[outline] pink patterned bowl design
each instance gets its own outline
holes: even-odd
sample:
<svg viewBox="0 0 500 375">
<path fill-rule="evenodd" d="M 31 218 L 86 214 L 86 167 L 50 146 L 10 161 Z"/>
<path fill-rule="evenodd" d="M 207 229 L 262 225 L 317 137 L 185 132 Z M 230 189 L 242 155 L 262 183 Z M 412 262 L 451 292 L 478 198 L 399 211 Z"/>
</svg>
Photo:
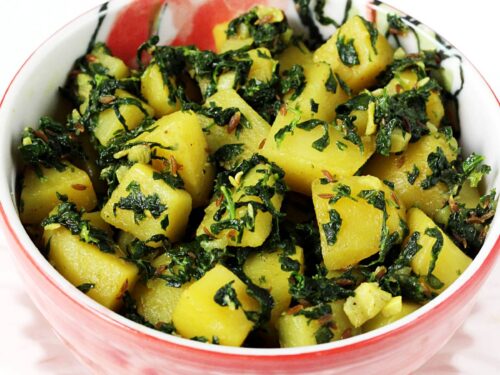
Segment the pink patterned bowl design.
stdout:
<svg viewBox="0 0 500 375">
<path fill-rule="evenodd" d="M 478 291 L 492 267 L 500 249 L 500 214 L 496 217 L 482 249 L 472 264 L 450 288 L 425 306 L 397 322 L 383 328 L 338 342 L 292 349 L 258 349 L 223 347 L 196 342 L 164 334 L 135 323 L 101 306 L 76 289 L 53 269 L 29 238 L 18 217 L 15 198 L 16 168 L 16 149 L 23 127 L 35 123 L 40 116 L 52 112 L 58 100 L 58 87 L 62 85 L 75 59 L 83 53 L 98 24 L 96 39 L 107 42 L 114 53 L 129 63 L 133 62 L 136 48 L 153 33 L 157 33 L 164 44 L 196 44 L 202 48 L 212 48 L 211 26 L 228 19 L 258 3 L 266 3 L 283 8 L 293 27 L 308 32 L 308 27 L 302 24 L 293 0 L 115 0 L 98 9 L 94 9 L 68 24 L 34 52 L 17 73 L 0 104 L 0 122 L 2 129 L 0 140 L 0 214 L 11 251 L 33 301 L 50 323 L 59 337 L 76 356 L 96 373 L 157 374 L 164 373 L 187 374 L 332 374 L 348 372 L 352 374 L 406 374 L 418 368 L 443 346 L 465 319 L 471 309 Z M 444 63 L 450 80 L 448 89 L 457 94 L 461 121 L 461 142 L 465 153 L 475 151 L 485 156 L 492 169 L 487 181 L 488 188 L 496 187 L 500 192 L 500 149 L 497 144 L 500 134 L 500 104 L 480 75 L 460 53 L 433 32 L 410 17 L 405 17 L 406 22 L 416 31 L 398 40 L 408 52 L 431 48 L 444 49 L 450 57 Z M 374 22 L 383 33 L 387 28 L 385 13 L 397 11 L 375 1 L 353 0 L 348 15 L 359 14 Z M 344 17 L 347 2 L 343 0 L 326 0 L 324 11 L 330 17 L 339 21 Z M 334 26 L 322 26 L 312 10 L 312 19 L 317 31 L 328 37 L 334 30 Z"/>
</svg>

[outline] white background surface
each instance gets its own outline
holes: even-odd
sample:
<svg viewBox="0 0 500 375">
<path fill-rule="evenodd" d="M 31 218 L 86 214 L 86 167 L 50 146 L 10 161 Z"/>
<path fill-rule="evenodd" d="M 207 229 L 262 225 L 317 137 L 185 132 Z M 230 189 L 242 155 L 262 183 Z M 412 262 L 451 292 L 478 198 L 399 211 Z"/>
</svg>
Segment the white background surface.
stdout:
<svg viewBox="0 0 500 375">
<path fill-rule="evenodd" d="M 57 339 L 44 319 L 36 310 L 28 297 L 8 255 L 2 233 L 0 233 L 0 374 L 65 374 L 82 375 L 88 373 L 72 356 Z M 499 16 L 500 3 L 495 0 L 458 1 L 454 0 L 393 0 L 386 2 L 410 14 L 437 31 L 463 52 L 482 73 L 498 97 L 500 97 L 500 49 L 498 40 L 500 36 Z M 498 263 L 480 294 L 470 317 L 449 343 L 436 354 L 417 374 L 449 375 L 454 374 L 500 374 L 500 263 Z M 35 48 L 56 30 L 81 13 L 100 3 L 100 0 L 26 0 L 22 1 L 0 0 L 0 98 L 18 68 Z"/>
</svg>

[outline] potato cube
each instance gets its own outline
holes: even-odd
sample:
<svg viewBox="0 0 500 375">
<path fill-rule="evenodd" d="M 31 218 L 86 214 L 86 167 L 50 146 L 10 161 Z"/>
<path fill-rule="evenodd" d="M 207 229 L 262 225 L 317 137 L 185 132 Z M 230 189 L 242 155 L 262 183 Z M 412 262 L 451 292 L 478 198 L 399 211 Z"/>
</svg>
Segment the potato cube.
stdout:
<svg viewBox="0 0 500 375">
<path fill-rule="evenodd" d="M 141 77 L 141 93 L 148 103 L 155 111 L 155 116 L 159 118 L 176 111 L 180 109 L 180 101 L 176 98 L 171 100 L 169 97 L 170 93 L 169 85 L 173 86 L 175 84 L 174 80 L 169 77 L 170 81 L 169 84 L 165 84 L 163 76 L 158 64 L 152 63 L 145 70 Z"/>
<path fill-rule="evenodd" d="M 297 46 L 293 44 L 286 48 L 278 57 L 280 67 L 280 71 L 283 72 L 291 69 L 293 65 L 297 64 L 303 66 L 309 65 L 312 63 L 313 55 L 309 50 L 302 42 L 298 42 Z"/>
<path fill-rule="evenodd" d="M 219 125 L 214 123 L 212 119 L 205 117 L 201 118 L 201 124 L 206 137 L 210 152 L 214 153 L 222 147 L 227 145 L 236 144 L 242 145 L 242 152 L 232 158 L 231 163 L 233 165 L 237 164 L 242 160 L 249 158 L 253 153 L 257 152 L 270 130 L 270 125 L 240 97 L 238 93 L 232 89 L 227 89 L 216 93 L 206 100 L 205 106 L 215 106 L 223 109 L 232 108 L 238 108 L 242 116 L 246 121 L 240 120 L 236 129 L 229 128 L 229 124 Z"/>
<path fill-rule="evenodd" d="M 353 175 L 368 159 L 374 151 L 375 147 L 374 138 L 370 136 L 362 137 L 363 151 L 356 145 L 344 139 L 344 132 L 332 125 L 319 125 L 311 129 L 300 129 L 301 124 L 312 119 L 317 119 L 329 122 L 333 120 L 336 106 L 346 100 L 347 96 L 342 90 L 333 76 L 330 68 L 325 64 L 311 64 L 305 67 L 306 86 L 300 95 L 294 100 L 287 103 L 287 111 L 279 113 L 260 153 L 283 168 L 285 172 L 285 181 L 292 190 L 307 195 L 311 195 L 311 184 L 313 180 L 322 176 L 324 170 L 329 171 L 332 175 L 341 176 Z M 324 137 L 327 132 L 329 143 L 320 145 L 316 142 Z M 328 82 L 336 83 L 336 92 L 332 91 L 326 87 Z"/>
<path fill-rule="evenodd" d="M 292 271 L 286 271 L 282 269 L 282 264 L 279 259 L 283 256 L 284 249 L 278 249 L 277 251 L 269 252 L 264 251 L 251 254 L 244 263 L 243 268 L 244 272 L 254 284 L 269 291 L 275 303 L 271 313 L 271 317 L 270 321 L 271 327 L 274 327 L 281 313 L 289 307 L 291 300 L 291 296 L 289 292 L 289 286 L 288 279 Z M 304 255 L 302 247 L 296 246 L 295 253 L 288 256 L 293 260 L 297 261 L 300 266 L 299 272 L 303 272 L 304 260 Z"/>
<path fill-rule="evenodd" d="M 339 300 L 328 304 L 331 311 L 331 316 L 329 320 L 324 320 L 324 316 L 316 319 L 312 319 L 305 316 L 304 313 L 311 313 L 318 307 L 311 307 L 300 310 L 294 313 L 286 313 L 282 314 L 278 321 L 278 326 L 280 342 L 280 347 L 296 347 L 320 344 L 324 338 L 321 338 L 321 330 L 330 330 L 331 338 L 327 341 L 336 341 L 362 333 L 360 329 L 353 326 L 349 320 L 343 309 L 345 300 Z"/>
<path fill-rule="evenodd" d="M 383 308 L 388 304 L 392 297 L 390 293 L 382 290 L 376 282 L 362 282 L 355 290 L 355 295 L 347 298 L 343 308 L 345 313 L 354 327 L 360 327 L 367 321 L 373 318 L 382 311 Z"/>
<path fill-rule="evenodd" d="M 212 342 L 217 339 L 221 345 L 236 346 L 241 346 L 248 334 L 252 330 L 254 323 L 247 318 L 246 312 L 259 311 L 260 307 L 258 302 L 247 293 L 247 286 L 233 273 L 222 265 L 217 265 L 200 279 L 194 282 L 181 296 L 173 313 L 173 322 L 178 333 L 187 338 L 203 337 Z"/>
<path fill-rule="evenodd" d="M 78 107 L 80 114 L 84 113 L 88 107 L 90 94 L 92 89 L 91 80 L 92 82 L 92 77 L 87 74 L 83 73 L 79 73 L 76 78 L 76 94 L 81 105 Z"/>
<path fill-rule="evenodd" d="M 413 271 L 418 275 L 427 276 L 429 272 L 429 268 L 433 257 L 433 247 L 439 244 L 438 240 L 431 230 L 437 231 L 441 234 L 436 236 L 443 238 L 432 275 L 436 277 L 444 285 L 436 291 L 442 292 L 461 275 L 470 264 L 472 260 L 456 246 L 453 242 L 424 212 L 417 208 L 411 208 L 407 214 L 410 236 L 416 232 L 421 233 L 418 242 L 421 248 L 412 259 L 411 264 Z"/>
<path fill-rule="evenodd" d="M 166 281 L 160 278 L 149 279 L 145 282 L 139 282 L 133 290 L 132 294 L 137 304 L 137 311 L 142 316 L 150 323 L 154 325 L 161 323 L 168 323 L 172 321 L 173 312 L 181 296 L 191 283 L 186 283 L 179 287 L 173 287 L 168 285 Z M 170 258 L 166 255 L 161 255 L 152 261 L 152 266 L 157 269 L 170 263 Z M 166 269 L 162 274 L 169 274 Z"/>
<path fill-rule="evenodd" d="M 117 107 L 126 125 L 125 127 L 117 116 L 114 108 L 108 108 L 101 112 L 98 117 L 97 123 L 93 131 L 95 136 L 103 146 L 107 146 L 110 142 L 119 132 L 133 129 L 140 125 L 140 124 L 147 115 L 153 116 L 154 110 L 148 105 L 129 93 L 121 89 L 116 89 L 114 96 L 119 99 L 130 99 L 136 102 L 133 104 L 122 104 Z"/>
<path fill-rule="evenodd" d="M 90 211 L 97 205 L 97 199 L 92 184 L 88 175 L 82 170 L 68 162 L 64 162 L 66 167 L 62 172 L 54 168 L 48 168 L 40 167 L 44 177 L 38 177 L 34 170 L 30 168 L 26 169 L 22 185 L 20 201 L 20 213 L 21 221 L 25 224 L 39 224 L 59 202 L 57 193 L 67 196 L 69 201 L 74 202 L 78 208 Z"/>
<path fill-rule="evenodd" d="M 250 189 L 262 189 L 263 186 L 274 189 L 274 194 L 268 199 L 274 210 L 279 211 L 283 198 L 283 192 L 280 187 L 282 183 L 281 178 L 276 175 L 275 167 L 263 162 L 259 162 L 245 173 L 236 173 L 234 179 L 236 185 L 231 189 L 224 187 L 214 197 L 212 202 L 205 210 L 205 215 L 197 230 L 197 235 L 207 234 L 218 239 L 228 239 L 229 246 L 248 247 L 261 246 L 269 235 L 272 228 L 272 213 L 268 210 L 264 211 L 251 204 L 254 202 L 258 205 L 265 203 L 260 196 L 245 192 Z"/>
<path fill-rule="evenodd" d="M 221 53 L 226 52 L 232 50 L 237 50 L 246 46 L 249 46 L 253 44 L 253 38 L 249 37 L 239 36 L 234 36 L 228 39 L 226 32 L 229 22 L 224 22 L 218 24 L 214 26 L 212 32 L 214 39 L 216 52 Z"/>
<path fill-rule="evenodd" d="M 102 251 L 95 245 L 81 241 L 79 235 L 74 235 L 67 229 L 61 226 L 56 229 L 45 229 L 44 234 L 44 243 L 49 246 L 48 260 L 69 282 L 78 287 L 82 287 L 86 284 L 90 288 L 86 294 L 90 297 L 106 307 L 115 310 L 119 308 L 122 302 L 121 298 L 125 292 L 132 289 L 138 277 L 138 269 L 134 264 L 127 262 L 121 258 L 121 254 L 106 253 Z"/>
<path fill-rule="evenodd" d="M 375 26 L 358 16 L 351 18 L 340 27 L 336 31 L 331 38 L 314 52 L 314 62 L 327 62 L 344 82 L 350 87 L 353 92 L 357 92 L 364 88 L 368 88 L 376 82 L 376 77 L 393 61 L 393 50 L 385 37 L 376 31 Z"/>
<path fill-rule="evenodd" d="M 267 48 L 256 48 L 248 51 L 248 57 L 252 60 L 252 64 L 248 73 L 247 80 L 255 79 L 255 80 L 263 82 L 267 82 L 271 80 L 276 69 L 278 62 L 272 58 L 271 54 Z"/>
<path fill-rule="evenodd" d="M 191 112 L 177 112 L 160 118 L 153 126 L 154 130 L 149 133 L 145 133 L 138 139 L 132 139 L 131 144 L 142 140 L 159 145 L 150 147 L 153 154 L 152 165 L 155 169 L 160 171 L 169 170 L 173 175 L 178 174 L 184 182 L 184 188 L 190 193 L 194 207 L 205 205 L 208 201 L 212 189 L 215 169 L 208 159 L 208 148 L 206 140 L 198 120 L 198 116 Z"/>
<path fill-rule="evenodd" d="M 421 185 L 425 179 L 433 174 L 431 169 L 428 164 L 428 158 L 431 153 L 437 153 L 439 147 L 448 162 L 455 160 L 458 155 L 458 144 L 454 138 L 447 139 L 446 135 L 436 132 L 432 134 L 424 136 L 415 143 L 410 143 L 405 151 L 399 155 L 391 155 L 387 157 L 376 155 L 369 161 L 364 169 L 364 173 L 370 174 L 376 176 L 382 180 L 386 180 L 394 183 L 394 189 L 398 196 L 407 207 L 417 206 L 432 218 L 439 209 L 443 207 L 449 197 L 447 184 L 440 182 L 430 188 L 424 189 Z"/>
<path fill-rule="evenodd" d="M 142 164 L 134 164 L 126 173 L 121 180 L 119 185 L 114 191 L 102 210 L 101 215 L 104 220 L 115 227 L 131 233 L 141 241 L 145 241 L 154 246 L 165 237 L 174 242 L 180 239 L 184 233 L 191 210 L 192 198 L 186 191 L 174 188 L 167 184 L 151 166 Z"/>
<path fill-rule="evenodd" d="M 99 64 L 105 68 L 108 75 L 117 79 L 122 79 L 128 77 L 130 74 L 129 68 L 126 65 L 122 60 L 116 57 L 111 55 L 109 51 L 105 45 L 101 43 L 97 43 L 91 52 L 91 60 L 90 64 Z"/>
<path fill-rule="evenodd" d="M 373 318 L 364 323 L 362 327 L 364 333 L 382 327 L 398 320 L 411 313 L 421 307 L 420 305 L 414 303 L 408 302 L 402 302 L 401 297 L 397 296 L 392 298 L 389 302 L 382 310 L 382 311 Z"/>
<path fill-rule="evenodd" d="M 391 242 L 398 243 L 403 239 L 403 227 L 400 223 L 405 220 L 405 208 L 396 195 L 381 181 L 377 178 L 372 176 L 352 176 L 328 183 L 324 180 L 316 180 L 312 185 L 313 200 L 320 233 L 323 258 L 326 267 L 330 270 L 338 270 L 354 265 L 367 258 L 382 251 L 388 250 Z M 384 220 L 384 209 L 387 215 L 387 220 Z"/>
</svg>

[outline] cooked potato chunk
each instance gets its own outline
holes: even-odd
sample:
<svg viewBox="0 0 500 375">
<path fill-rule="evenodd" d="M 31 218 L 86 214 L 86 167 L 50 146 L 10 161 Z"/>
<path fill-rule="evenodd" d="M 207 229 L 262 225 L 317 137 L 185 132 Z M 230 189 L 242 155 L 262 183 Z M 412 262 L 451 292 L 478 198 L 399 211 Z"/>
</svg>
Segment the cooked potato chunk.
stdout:
<svg viewBox="0 0 500 375">
<path fill-rule="evenodd" d="M 121 59 L 111 55 L 110 51 L 108 49 L 105 45 L 101 43 L 97 43 L 91 52 L 87 57 L 91 65 L 98 64 L 105 68 L 106 74 L 117 79 L 122 79 L 128 77 L 130 74 L 129 68 L 127 66 Z"/>
<path fill-rule="evenodd" d="M 382 72 L 392 61 L 393 57 L 393 50 L 384 36 L 377 32 L 373 25 L 356 15 L 344 23 L 332 36 L 329 40 L 315 51 L 314 56 L 314 61 L 318 62 L 322 61 L 328 63 L 344 82 L 355 92 L 373 85 L 378 74 Z"/>
<path fill-rule="evenodd" d="M 337 270 L 351 266 L 377 253 L 385 253 L 392 244 L 399 243 L 402 239 L 404 226 L 400 223 L 405 221 L 405 206 L 392 191 L 377 178 L 372 176 L 353 176 L 341 179 L 336 182 L 328 182 L 324 180 L 316 180 L 313 184 L 312 189 L 313 201 L 320 232 L 322 252 L 325 265 L 329 270 Z"/>
<path fill-rule="evenodd" d="M 280 65 L 280 71 L 283 72 L 291 69 L 293 65 L 297 65 L 304 66 L 308 65 L 312 63 L 313 55 L 308 49 L 302 42 L 298 42 L 297 46 L 293 44 L 288 47 L 278 56 L 278 60 Z"/>
<path fill-rule="evenodd" d="M 239 96 L 237 92 L 232 89 L 227 89 L 216 93 L 207 99 L 205 106 L 209 107 L 211 106 L 220 107 L 223 109 L 234 108 L 238 108 L 239 114 L 232 117 L 236 117 L 231 124 L 217 124 L 211 119 L 203 116 L 200 120 L 208 143 L 209 151 L 213 154 L 226 145 L 243 145 L 240 152 L 233 156 L 226 157 L 232 166 L 249 157 L 257 151 L 269 132 L 271 126 Z"/>
<path fill-rule="evenodd" d="M 97 199 L 92 184 L 88 175 L 82 170 L 67 162 L 64 162 L 66 167 L 62 172 L 54 168 L 49 168 L 40 167 L 44 177 L 38 177 L 34 170 L 30 168 L 26 169 L 23 181 L 20 199 L 20 213 L 21 221 L 26 224 L 39 224 L 59 202 L 57 194 L 63 195 L 67 196 L 69 201 L 73 202 L 80 208 L 90 211 L 97 205 Z"/>
<path fill-rule="evenodd" d="M 432 218 L 439 209 L 443 207 L 449 196 L 447 185 L 442 182 L 424 189 L 422 185 L 427 178 L 431 176 L 433 172 L 429 165 L 428 160 L 430 155 L 438 156 L 442 153 L 448 162 L 456 159 L 458 155 L 458 146 L 456 140 L 453 138 L 448 139 L 444 134 L 437 132 L 423 137 L 418 141 L 409 144 L 407 149 L 401 155 L 391 155 L 387 157 L 376 155 L 368 162 L 363 172 L 376 176 L 382 180 L 393 182 L 395 191 L 407 207 L 415 206 L 420 208 Z"/>
<path fill-rule="evenodd" d="M 56 229 L 45 229 L 44 234 L 44 242 L 49 248 L 48 258 L 51 264 L 72 284 L 83 289 L 87 286 L 89 288 L 86 294 L 101 304 L 111 309 L 115 310 L 119 308 L 122 302 L 121 298 L 125 292 L 133 288 L 138 276 L 138 271 L 135 265 L 127 262 L 120 257 L 122 254 L 105 253 L 93 244 L 83 242 L 78 235 L 74 235 L 66 228 L 60 226 Z"/>
<path fill-rule="evenodd" d="M 168 285 L 166 281 L 160 278 L 154 278 L 143 282 L 139 282 L 134 289 L 132 294 L 137 304 L 137 311 L 142 316 L 150 323 L 154 325 L 161 323 L 169 323 L 172 319 L 173 312 L 181 296 L 191 283 L 186 283 L 179 287 L 173 287 Z M 161 255 L 152 262 L 152 266 L 158 269 L 171 262 L 167 255 Z M 169 271 L 163 271 L 164 275 Z"/>
<path fill-rule="evenodd" d="M 435 288 L 437 292 L 442 292 L 462 274 L 473 260 L 463 253 L 453 242 L 424 212 L 417 208 L 411 208 L 408 212 L 407 216 L 410 235 L 419 232 L 418 244 L 422 247 L 412 259 L 411 265 L 414 272 L 418 275 L 426 276 L 429 280 L 429 273 L 431 269 L 431 264 L 435 261 L 435 266 L 431 273 L 443 284 L 439 287 Z M 432 281 L 429 286 L 433 287 Z"/>
<path fill-rule="evenodd" d="M 345 300 L 339 300 L 326 305 L 321 307 L 325 314 L 316 318 L 307 317 L 307 315 L 320 315 L 314 311 L 319 311 L 318 306 L 304 309 L 294 312 L 292 308 L 290 312 L 282 314 L 278 321 L 278 327 L 281 347 L 296 347 L 314 345 L 321 343 L 340 340 L 360 333 L 360 329 L 354 327 L 351 323 L 343 310 Z"/>
<path fill-rule="evenodd" d="M 100 113 L 95 127 L 93 131 L 95 136 L 103 146 L 107 146 L 111 140 L 119 132 L 133 129 L 140 125 L 140 124 L 148 114 L 153 115 L 154 111 L 150 106 L 131 94 L 121 89 L 116 89 L 114 96 L 117 101 L 124 100 L 131 102 L 118 105 L 106 109 Z M 119 110 L 120 116 L 124 123 L 120 119 L 115 112 Z"/>
<path fill-rule="evenodd" d="M 409 302 L 403 302 L 401 296 L 396 296 L 398 297 L 393 297 L 381 311 L 381 312 L 374 317 L 363 324 L 362 328 L 363 332 L 367 332 L 382 327 L 398 320 L 418 309 L 421 306 L 417 304 Z"/>
<path fill-rule="evenodd" d="M 159 171 L 169 171 L 175 175 L 179 175 L 183 180 L 186 191 L 190 193 L 194 207 L 198 207 L 208 202 L 212 188 L 215 170 L 213 166 L 208 160 L 208 146 L 197 116 L 191 112 L 177 112 L 160 118 L 153 126 L 154 130 L 149 133 L 145 133 L 129 142 L 133 144 L 137 143 L 140 147 L 142 140 L 151 144 L 152 166 Z"/>
<path fill-rule="evenodd" d="M 240 346 L 253 328 L 254 323 L 248 319 L 245 313 L 251 311 L 258 311 L 260 307 L 258 302 L 247 294 L 246 285 L 233 273 L 222 265 L 217 265 L 200 279 L 196 281 L 182 294 L 173 314 L 173 322 L 177 330 L 185 338 L 202 337 L 211 342 L 218 341 L 221 345 Z"/>
<path fill-rule="evenodd" d="M 152 245 L 157 243 L 166 237 L 173 242 L 179 240 L 184 232 L 192 205 L 191 197 L 186 191 L 174 188 L 167 184 L 156 172 L 152 167 L 142 164 L 135 164 L 126 173 L 120 181 L 119 185 L 113 192 L 110 198 L 103 208 L 101 214 L 103 219 L 113 226 L 133 234 L 138 239 Z"/>
<path fill-rule="evenodd" d="M 215 48 L 217 53 L 221 53 L 226 52 L 232 50 L 237 50 L 244 47 L 253 45 L 253 38 L 249 37 L 250 36 L 245 37 L 244 35 L 238 36 L 234 36 L 230 38 L 227 37 L 226 33 L 229 22 L 223 22 L 215 25 L 212 31 L 215 43 Z"/>
<path fill-rule="evenodd" d="M 383 291 L 376 282 L 362 282 L 355 290 L 355 295 L 347 298 L 343 308 L 345 313 L 354 327 L 359 328 L 367 321 L 377 316 L 387 304 L 391 301 L 392 297 L 390 293 Z"/>
<path fill-rule="evenodd" d="M 281 177 L 277 175 L 276 167 L 259 160 L 254 166 L 246 171 L 237 172 L 230 180 L 234 181 L 235 186 L 231 189 L 222 186 L 219 192 L 215 195 L 212 202 L 205 210 L 205 215 L 197 230 L 197 235 L 207 234 L 216 238 L 227 238 L 230 246 L 246 247 L 244 246 L 255 247 L 262 245 L 271 232 L 273 214 L 271 210 L 279 211 L 283 199 L 282 182 Z M 261 196 L 253 195 L 264 190 L 274 192 L 267 203 L 263 201 Z M 263 210 L 258 206 L 262 204 L 270 206 Z"/>
<path fill-rule="evenodd" d="M 260 252 L 251 254 L 244 263 L 243 270 L 254 284 L 269 291 L 274 301 L 274 306 L 272 310 L 270 323 L 273 328 L 282 312 L 286 310 L 289 306 L 291 301 L 291 296 L 289 292 L 289 285 L 288 281 L 291 271 L 282 270 L 282 257 L 288 257 L 297 262 L 300 268 L 296 271 L 303 271 L 304 259 L 303 249 L 299 246 L 295 246 L 295 253 L 289 256 L 284 254 L 284 250 L 280 249 L 272 252 Z"/>
<path fill-rule="evenodd" d="M 155 111 L 155 116 L 159 118 L 176 111 L 180 109 L 180 101 L 176 98 L 170 98 L 170 92 L 169 85 L 174 85 L 174 80 L 172 79 L 166 85 L 161 71 L 158 65 L 153 63 L 149 65 L 142 75 L 141 78 L 141 92 L 146 101 Z"/>
<path fill-rule="evenodd" d="M 336 106 L 348 98 L 342 90 L 333 76 L 330 68 L 325 64 L 313 64 L 305 67 L 306 86 L 299 96 L 287 104 L 288 111 L 279 113 L 260 153 L 284 169 L 285 173 L 285 180 L 292 190 L 305 194 L 310 195 L 312 181 L 322 176 L 324 169 L 337 177 L 353 175 L 368 159 L 374 151 L 375 147 L 374 140 L 372 136 L 361 137 L 362 149 L 344 138 L 345 134 L 339 128 L 327 123 L 333 120 Z M 315 124 L 307 120 L 318 119 L 315 126 L 307 126 Z M 331 82 L 335 83 L 336 88 L 334 93 Z"/>
</svg>

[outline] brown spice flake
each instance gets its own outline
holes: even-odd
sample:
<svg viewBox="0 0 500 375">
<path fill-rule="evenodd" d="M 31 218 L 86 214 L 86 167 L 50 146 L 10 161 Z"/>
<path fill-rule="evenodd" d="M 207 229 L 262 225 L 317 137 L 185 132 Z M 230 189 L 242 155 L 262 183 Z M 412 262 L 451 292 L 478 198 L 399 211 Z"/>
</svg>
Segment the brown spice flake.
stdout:
<svg viewBox="0 0 500 375">
<path fill-rule="evenodd" d="M 264 138 L 259 144 L 258 149 L 262 149 L 264 146 L 266 142 L 266 138 Z"/>
<path fill-rule="evenodd" d="M 325 193 L 321 193 L 323 194 L 318 194 L 317 196 L 323 199 L 330 199 L 334 197 L 334 195 L 333 194 Z"/>
<path fill-rule="evenodd" d="M 93 63 L 97 61 L 98 60 L 96 56 L 92 54 L 87 54 L 85 57 L 88 62 Z"/>
<path fill-rule="evenodd" d="M 117 98 L 113 95 L 104 95 L 100 97 L 99 100 L 100 103 L 106 105 L 111 103 Z"/>
<path fill-rule="evenodd" d="M 222 195 L 221 193 L 215 202 L 216 207 L 220 207 L 220 206 L 222 203 L 224 199 L 223 193 Z"/>
<path fill-rule="evenodd" d="M 330 172 L 326 170 L 322 170 L 321 172 L 326 178 L 328 182 L 334 182 L 335 180 L 334 178 Z"/>
<path fill-rule="evenodd" d="M 236 237 L 238 233 L 235 229 L 230 229 L 232 230 L 228 231 L 227 236 L 226 234 L 227 238 L 234 240 Z"/>
<path fill-rule="evenodd" d="M 345 329 L 341 336 L 341 339 L 345 339 L 351 337 L 352 337 L 352 328 L 348 327 L 350 328 Z"/>
<path fill-rule="evenodd" d="M 350 279 L 344 278 L 338 278 L 340 279 L 336 279 L 335 282 L 336 284 L 343 287 L 350 286 L 354 285 L 354 281 Z"/>
<path fill-rule="evenodd" d="M 72 184 L 71 186 L 74 190 L 83 191 L 87 189 L 87 186 L 82 184 Z"/>
<path fill-rule="evenodd" d="M 324 314 L 326 315 L 322 316 L 318 319 L 318 323 L 322 326 L 329 324 L 332 320 L 332 315 L 330 314 Z"/>
<path fill-rule="evenodd" d="M 43 131 L 39 130 L 34 130 L 34 135 L 46 142 L 48 142 L 48 138 L 46 134 Z"/>
<path fill-rule="evenodd" d="M 178 171 L 182 170 L 183 166 L 177 162 L 174 156 L 170 154 L 169 159 L 171 169 L 171 173 L 175 176 L 177 175 Z"/>
<path fill-rule="evenodd" d="M 287 107 L 285 103 L 283 103 L 280 107 L 279 111 L 282 116 L 285 116 L 287 113 Z"/>
<path fill-rule="evenodd" d="M 232 116 L 230 120 L 227 128 L 227 132 L 230 134 L 231 133 L 236 129 L 240 122 L 241 117 L 241 113 L 239 112 L 235 112 L 233 116 Z"/>
<path fill-rule="evenodd" d="M 294 306 L 288 309 L 286 313 L 289 315 L 293 315 L 296 314 L 302 310 L 305 307 L 300 304 L 295 306 Z"/>
</svg>

